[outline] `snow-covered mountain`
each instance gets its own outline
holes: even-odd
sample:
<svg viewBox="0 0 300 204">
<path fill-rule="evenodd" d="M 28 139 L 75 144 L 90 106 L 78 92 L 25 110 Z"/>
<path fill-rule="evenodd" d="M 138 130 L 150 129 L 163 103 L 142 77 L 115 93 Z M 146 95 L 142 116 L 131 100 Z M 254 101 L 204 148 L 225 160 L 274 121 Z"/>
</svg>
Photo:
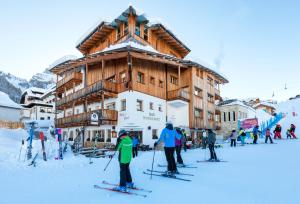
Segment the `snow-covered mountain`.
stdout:
<svg viewBox="0 0 300 204">
<path fill-rule="evenodd" d="M 8 94 L 11 99 L 16 102 L 19 103 L 20 98 L 23 91 L 31 87 L 36 87 L 40 88 L 47 89 L 51 87 L 55 84 L 55 78 L 53 74 L 49 72 L 50 71 L 46 69 L 44 72 L 33 75 L 31 79 L 28 81 L 25 79 L 17 77 L 9 73 L 5 73 L 1 71 L 0 72 L 0 91 L 4 92 L 4 93 Z"/>
</svg>

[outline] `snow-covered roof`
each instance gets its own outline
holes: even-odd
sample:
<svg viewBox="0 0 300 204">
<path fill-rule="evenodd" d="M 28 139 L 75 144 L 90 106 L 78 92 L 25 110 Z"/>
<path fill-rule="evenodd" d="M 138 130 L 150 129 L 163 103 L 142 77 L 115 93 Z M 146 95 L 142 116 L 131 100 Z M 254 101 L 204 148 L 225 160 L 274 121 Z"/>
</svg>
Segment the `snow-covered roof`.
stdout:
<svg viewBox="0 0 300 204">
<path fill-rule="evenodd" d="M 0 91 L 0 106 L 12 108 L 19 109 L 23 108 L 18 104 L 11 100 L 7 94 L 3 92 Z"/>
<path fill-rule="evenodd" d="M 276 109 L 274 104 L 269 103 L 264 101 L 261 101 L 261 102 L 254 105 L 252 106 L 255 108 L 259 106 L 265 106 L 270 107 Z"/>
<path fill-rule="evenodd" d="M 249 109 L 255 110 L 253 108 L 242 101 L 241 101 L 237 99 L 230 99 L 219 103 L 218 105 L 221 106 L 230 106 L 237 105 L 245 107 Z"/>
<path fill-rule="evenodd" d="M 56 85 L 54 85 L 47 90 L 46 91 L 41 97 L 42 98 L 46 97 L 47 95 L 55 91 L 56 89 Z"/>
<path fill-rule="evenodd" d="M 67 55 L 65 56 L 60 58 L 56 60 L 51 64 L 49 66 L 50 70 L 51 69 L 56 66 L 60 64 L 64 63 L 71 60 L 77 59 L 79 57 L 72 55 Z"/>
</svg>

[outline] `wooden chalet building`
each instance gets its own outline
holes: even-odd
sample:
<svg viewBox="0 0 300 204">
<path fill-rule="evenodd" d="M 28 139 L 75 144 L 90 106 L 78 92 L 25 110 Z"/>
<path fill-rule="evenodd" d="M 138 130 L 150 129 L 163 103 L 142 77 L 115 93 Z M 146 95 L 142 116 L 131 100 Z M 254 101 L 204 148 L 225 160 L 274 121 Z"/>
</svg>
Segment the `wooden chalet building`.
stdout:
<svg viewBox="0 0 300 204">
<path fill-rule="evenodd" d="M 172 121 L 175 126 L 183 127 L 191 137 L 195 137 L 201 128 L 211 128 L 216 129 L 220 128 L 220 111 L 216 110 L 215 101 L 220 99 L 220 85 L 229 81 L 217 72 L 196 62 L 185 60 L 185 57 L 191 50 L 179 40 L 173 33 L 160 23 L 153 24 L 142 14 L 140 14 L 131 6 L 112 22 L 102 22 L 84 38 L 80 42 L 76 47 L 85 57 L 61 62 L 50 70 L 57 75 L 57 87 L 56 92 L 57 96 L 56 107 L 58 113 L 56 117 L 56 127 L 63 128 L 63 135 L 71 140 L 75 137 L 76 130 L 85 127 L 84 136 L 85 145 L 89 144 L 98 132 L 102 142 L 115 142 L 116 133 L 122 129 L 131 131 L 138 135 L 143 144 L 152 145 L 165 125 L 166 121 Z"/>
</svg>

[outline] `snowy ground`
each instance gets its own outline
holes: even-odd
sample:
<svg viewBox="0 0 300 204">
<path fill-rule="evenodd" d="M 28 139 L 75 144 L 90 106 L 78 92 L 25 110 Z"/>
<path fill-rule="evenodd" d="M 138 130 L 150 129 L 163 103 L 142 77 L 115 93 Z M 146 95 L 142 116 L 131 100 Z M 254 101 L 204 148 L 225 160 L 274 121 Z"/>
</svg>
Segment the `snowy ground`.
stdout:
<svg viewBox="0 0 300 204">
<path fill-rule="evenodd" d="M 282 204 L 300 203 L 299 190 L 300 179 L 299 175 L 300 169 L 300 140 L 288 140 L 276 141 L 278 144 L 268 145 L 264 144 L 241 146 L 230 148 L 227 143 L 223 148 L 217 149 L 217 153 L 220 158 L 230 162 L 218 163 L 196 163 L 195 160 L 202 160 L 208 157 L 208 150 L 197 149 L 183 153 L 184 161 L 198 167 L 197 169 L 181 169 L 182 172 L 195 174 L 191 182 L 178 181 L 166 178 L 154 177 L 151 181 L 149 176 L 142 174 L 143 170 L 151 167 L 152 152 L 141 152 L 140 156 L 133 161 L 131 165 L 132 174 L 136 185 L 153 191 L 147 198 L 135 197 L 92 188 L 94 184 L 100 184 L 103 179 L 112 182 L 118 182 L 118 163 L 114 159 L 106 173 L 102 171 L 108 159 L 95 159 L 93 164 L 89 164 L 89 160 L 81 156 L 75 157 L 69 152 L 63 161 L 58 161 L 51 158 L 47 163 L 39 158 L 37 167 L 28 167 L 27 162 L 23 162 L 23 154 L 19 162 L 18 157 L 22 138 L 26 136 L 26 132 L 21 130 L 13 131 L 0 130 L 0 180 L 1 204 L 24 203 L 28 204 L 79 203 L 140 203 L 203 203 L 242 204 L 246 203 L 257 204 L 263 203 Z M 159 151 L 156 155 L 156 163 L 164 163 L 164 155 Z M 40 147 L 36 143 L 34 151 Z M 155 165 L 155 169 L 164 169 L 159 168 Z"/>
</svg>

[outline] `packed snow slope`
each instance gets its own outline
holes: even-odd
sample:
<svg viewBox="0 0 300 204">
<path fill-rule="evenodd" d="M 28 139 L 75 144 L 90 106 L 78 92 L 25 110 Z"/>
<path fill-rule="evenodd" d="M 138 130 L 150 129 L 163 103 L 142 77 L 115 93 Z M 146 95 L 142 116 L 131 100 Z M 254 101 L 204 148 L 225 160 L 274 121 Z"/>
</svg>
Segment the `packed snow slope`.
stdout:
<svg viewBox="0 0 300 204">
<path fill-rule="evenodd" d="M 211 163 L 196 163 L 196 160 L 203 160 L 208 158 L 208 150 L 196 149 L 183 152 L 184 163 L 199 167 L 195 169 L 179 169 L 183 172 L 195 174 L 191 177 L 185 176 L 180 177 L 192 179 L 192 182 L 179 181 L 161 177 L 153 177 L 151 181 L 149 176 L 142 173 L 146 169 L 151 167 L 153 152 L 140 152 L 139 156 L 132 161 L 130 166 L 134 182 L 140 187 L 153 190 L 146 198 L 132 196 L 93 188 L 93 184 L 100 184 L 104 180 L 114 183 L 118 183 L 119 173 L 118 162 L 114 158 L 106 172 L 102 172 L 109 159 L 93 159 L 94 164 L 89 164 L 89 159 L 82 156 L 74 156 L 69 150 L 65 156 L 64 160 L 54 160 L 56 146 L 54 141 L 50 140 L 46 142 L 46 152 L 50 152 L 48 161 L 44 162 L 39 156 L 36 167 L 28 166 L 28 161 L 24 162 L 25 150 L 21 155 L 20 161 L 18 161 L 22 138 L 28 137 L 25 130 L 7 130 L 1 129 L 0 134 L 0 180 L 1 204 L 45 204 L 62 203 L 83 204 L 108 203 L 112 204 L 127 203 L 131 204 L 162 203 L 179 204 L 184 203 L 237 204 L 295 204 L 300 203 L 299 190 L 300 179 L 299 175 L 300 169 L 300 140 L 286 140 L 276 141 L 277 144 L 264 144 L 240 146 L 231 149 L 226 143 L 223 148 L 216 149 L 218 157 L 229 162 Z M 156 164 L 165 164 L 164 152 L 156 152 L 154 169 L 165 170 L 160 168 Z M 34 141 L 33 153 L 40 150 L 40 141 Z"/>
</svg>

